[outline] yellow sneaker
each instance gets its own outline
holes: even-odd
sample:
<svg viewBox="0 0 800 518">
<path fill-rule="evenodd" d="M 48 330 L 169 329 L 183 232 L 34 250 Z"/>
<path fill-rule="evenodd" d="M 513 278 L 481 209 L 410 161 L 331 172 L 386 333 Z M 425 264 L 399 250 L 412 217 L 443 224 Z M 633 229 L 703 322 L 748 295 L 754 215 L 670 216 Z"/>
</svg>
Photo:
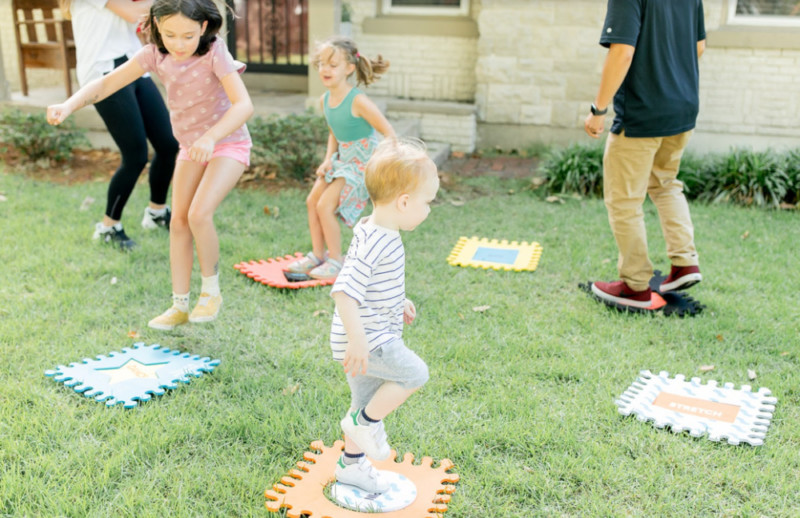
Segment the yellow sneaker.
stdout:
<svg viewBox="0 0 800 518">
<path fill-rule="evenodd" d="M 197 304 L 192 311 L 188 319 L 190 322 L 195 323 L 209 322 L 216 319 L 222 304 L 222 299 L 221 295 L 212 296 L 207 293 L 201 293 Z"/>
<path fill-rule="evenodd" d="M 189 320 L 189 315 L 185 312 L 180 310 L 173 306 L 157 317 L 151 320 L 148 324 L 150 328 L 169 331 L 180 325 L 186 324 Z"/>
</svg>

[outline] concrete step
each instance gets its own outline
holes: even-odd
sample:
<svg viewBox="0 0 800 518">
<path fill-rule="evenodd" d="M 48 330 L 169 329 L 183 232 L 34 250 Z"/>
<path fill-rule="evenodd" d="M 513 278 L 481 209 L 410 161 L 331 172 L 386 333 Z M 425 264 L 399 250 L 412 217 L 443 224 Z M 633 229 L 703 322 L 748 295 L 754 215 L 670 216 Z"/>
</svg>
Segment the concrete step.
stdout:
<svg viewBox="0 0 800 518">
<path fill-rule="evenodd" d="M 436 165 L 437 167 L 441 167 L 449 157 L 451 152 L 451 147 L 449 143 L 430 141 L 426 142 L 428 154 Z"/>
<path fill-rule="evenodd" d="M 397 135 L 400 136 L 415 138 L 420 138 L 421 124 L 419 119 L 389 119 L 389 121 Z"/>
</svg>

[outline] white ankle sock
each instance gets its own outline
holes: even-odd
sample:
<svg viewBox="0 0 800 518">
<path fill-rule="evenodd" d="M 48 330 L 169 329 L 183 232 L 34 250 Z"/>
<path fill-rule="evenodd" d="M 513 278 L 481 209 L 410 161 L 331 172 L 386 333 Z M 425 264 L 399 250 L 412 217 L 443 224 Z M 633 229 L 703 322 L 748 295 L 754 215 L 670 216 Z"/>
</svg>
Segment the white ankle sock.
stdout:
<svg viewBox="0 0 800 518">
<path fill-rule="evenodd" d="M 178 294 L 173 291 L 173 306 L 181 311 L 188 313 L 189 309 L 189 293 L 183 294 Z"/>
<path fill-rule="evenodd" d="M 148 207 L 147 206 L 147 210 L 150 215 L 154 217 L 157 217 L 165 215 L 166 211 L 166 207 L 165 207 L 161 209 L 155 209 Z"/>
<path fill-rule="evenodd" d="M 216 296 L 220 295 L 219 280 L 219 274 L 217 274 L 207 277 L 202 277 L 202 283 L 201 292 L 212 296 Z"/>
</svg>

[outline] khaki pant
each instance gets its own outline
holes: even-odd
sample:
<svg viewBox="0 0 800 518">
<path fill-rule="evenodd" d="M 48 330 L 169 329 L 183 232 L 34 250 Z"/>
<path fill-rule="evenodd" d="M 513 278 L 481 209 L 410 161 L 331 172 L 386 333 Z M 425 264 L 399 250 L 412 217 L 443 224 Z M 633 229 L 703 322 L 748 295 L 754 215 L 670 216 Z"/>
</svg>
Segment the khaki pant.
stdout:
<svg viewBox="0 0 800 518">
<path fill-rule="evenodd" d="M 604 199 L 608 212 L 609 222 L 619 250 L 618 267 L 620 278 L 636 291 L 646 289 L 654 270 L 648 255 L 648 248 L 643 208 L 644 199 L 648 193 L 658 212 L 669 258 L 674 266 L 685 266 L 698 265 L 698 257 L 694 243 L 693 227 L 687 202 L 683 192 L 683 183 L 676 179 L 682 155 L 692 131 L 673 136 L 654 138 L 627 138 L 622 131 L 621 135 L 610 134 L 607 140 L 603 163 Z"/>
</svg>

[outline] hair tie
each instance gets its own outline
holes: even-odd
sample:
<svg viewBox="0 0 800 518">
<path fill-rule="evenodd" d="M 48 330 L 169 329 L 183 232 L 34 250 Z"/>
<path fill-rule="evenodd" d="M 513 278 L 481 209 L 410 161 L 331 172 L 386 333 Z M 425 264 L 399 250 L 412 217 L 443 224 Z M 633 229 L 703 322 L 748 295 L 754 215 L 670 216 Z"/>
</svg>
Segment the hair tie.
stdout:
<svg viewBox="0 0 800 518">
<path fill-rule="evenodd" d="M 357 59 L 360 59 L 361 57 L 360 53 L 357 50 L 356 55 L 355 53 Z"/>
</svg>

